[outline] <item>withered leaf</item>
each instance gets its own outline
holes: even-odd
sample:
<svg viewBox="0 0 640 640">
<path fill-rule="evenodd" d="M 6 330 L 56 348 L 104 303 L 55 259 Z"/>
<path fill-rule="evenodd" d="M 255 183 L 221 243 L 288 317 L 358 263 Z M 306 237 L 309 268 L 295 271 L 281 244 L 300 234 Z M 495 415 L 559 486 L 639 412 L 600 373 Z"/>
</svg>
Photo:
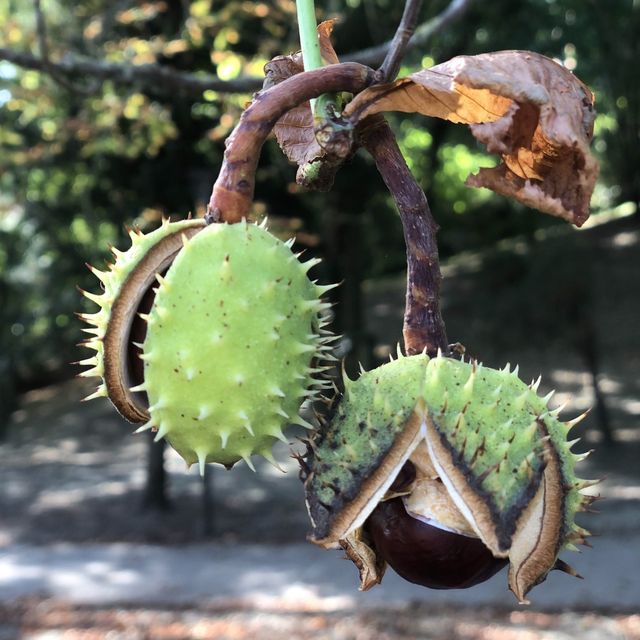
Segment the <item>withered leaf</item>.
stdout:
<svg viewBox="0 0 640 640">
<path fill-rule="evenodd" d="M 280 147 L 290 161 L 300 166 L 320 160 L 325 154 L 315 139 L 313 116 L 308 101 L 285 113 L 283 117 L 279 119 L 274 128 L 275 136 Z M 266 77 L 264 87 L 268 88 L 296 74 L 304 71 L 302 54 L 299 52 L 289 56 L 279 56 L 270 61 L 265 67 Z M 340 62 L 332 46 L 330 39 L 334 24 L 334 20 L 328 20 L 318 24 L 318 32 L 321 54 L 325 63 L 334 64 Z"/>
<path fill-rule="evenodd" d="M 359 572 L 360 578 L 360 591 L 367 591 L 376 585 L 381 583 L 383 577 L 386 569 L 386 561 L 376 553 L 371 542 L 365 532 L 362 528 L 357 528 L 345 538 L 340 541 L 340 545 L 346 553 L 346 557 L 352 561 L 356 566 Z"/>
<path fill-rule="evenodd" d="M 485 187 L 581 226 L 589 216 L 589 203 L 598 173 L 598 165 L 589 150 L 595 116 L 591 91 L 567 69 L 545 56 L 527 51 L 503 51 L 473 56 L 462 56 L 388 84 L 374 86 L 358 94 L 345 110 L 345 116 L 357 122 L 370 115 L 383 111 L 415 112 L 469 125 L 474 137 L 487 146 L 488 151 L 502 155 L 502 163 L 496 168 L 484 168 L 467 179 L 467 186 Z"/>
</svg>

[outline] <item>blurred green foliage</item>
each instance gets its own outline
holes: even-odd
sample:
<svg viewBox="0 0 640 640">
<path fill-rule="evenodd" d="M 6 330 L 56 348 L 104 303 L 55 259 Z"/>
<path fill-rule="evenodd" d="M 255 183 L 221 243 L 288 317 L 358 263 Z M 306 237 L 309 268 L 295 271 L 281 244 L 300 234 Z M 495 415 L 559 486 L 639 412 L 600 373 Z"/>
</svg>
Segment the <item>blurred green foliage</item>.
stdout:
<svg viewBox="0 0 640 640">
<path fill-rule="evenodd" d="M 36 384 L 60 373 L 70 359 L 77 359 L 73 346 L 81 337 L 73 312 L 85 307 L 75 287 L 95 288 L 84 262 L 104 266 L 109 244 L 125 244 L 125 225 L 155 226 L 163 215 L 201 214 L 222 158 L 223 144 L 250 96 L 206 91 L 195 98 L 177 90 L 106 82 L 93 91 L 92 78 L 76 79 L 77 90 L 58 84 L 51 75 L 0 62 L 0 376 L 4 389 Z M 639 107 L 636 71 L 640 3 L 636 0 L 526 0 L 516 3 L 505 0 L 492 3 L 476 2 L 465 18 L 437 36 L 428 50 L 408 54 L 403 73 L 456 55 L 512 48 L 531 49 L 559 59 L 595 90 L 598 108 L 595 149 L 602 159 L 602 179 L 593 201 L 596 210 L 639 199 L 638 146 Z M 270 57 L 297 50 L 294 0 L 195 0 L 43 0 L 51 59 L 62 59 L 68 53 L 112 62 L 138 64 L 156 63 L 179 71 L 215 73 L 223 80 L 259 75 Z M 346 266 L 369 278 L 403 269 L 402 233 L 390 199 L 370 160 L 361 154 L 341 171 L 332 194 L 303 194 L 294 183 L 294 172 L 273 143 L 265 146 L 257 177 L 257 212 L 271 216 L 275 226 L 297 232 L 319 251 L 330 254 L 339 234 L 348 226 L 358 257 Z M 390 118 L 412 170 L 426 190 L 440 228 L 442 255 L 491 245 L 507 236 L 531 237 L 538 228 L 559 223 L 485 191 L 462 186 L 467 173 L 493 163 L 463 127 L 397 114 Z M 318 2 L 320 17 L 338 16 L 334 42 L 338 52 L 347 53 L 391 38 L 404 4 L 393 0 L 326 0 Z M 38 52 L 34 7 L 26 0 L 0 0 L 0 46 L 26 52 Z M 448 4 L 443 0 L 425 3 L 423 19 L 436 14 Z"/>
</svg>

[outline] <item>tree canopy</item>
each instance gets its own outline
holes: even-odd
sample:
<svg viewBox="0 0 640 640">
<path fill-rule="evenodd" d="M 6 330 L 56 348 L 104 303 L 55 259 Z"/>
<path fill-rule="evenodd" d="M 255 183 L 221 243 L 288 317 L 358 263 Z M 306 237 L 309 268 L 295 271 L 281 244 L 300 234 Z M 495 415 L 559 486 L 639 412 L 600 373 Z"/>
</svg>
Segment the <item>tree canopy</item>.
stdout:
<svg viewBox="0 0 640 640">
<path fill-rule="evenodd" d="M 163 216 L 201 215 L 221 161 L 225 140 L 261 79 L 263 67 L 272 57 L 298 49 L 294 1 L 194 0 L 81 0 L 77 2 L 0 0 L 0 319 L 0 379 L 21 384 L 36 384 L 71 360 L 79 328 L 72 315 L 81 305 L 75 286 L 90 286 L 84 262 L 104 266 L 109 244 L 124 243 L 124 225 L 155 226 Z M 457 54 L 506 49 L 530 49 L 559 60 L 595 91 L 597 111 L 595 148 L 602 162 L 602 179 L 591 202 L 596 211 L 628 203 L 636 207 L 640 196 L 638 165 L 639 103 L 635 67 L 640 6 L 635 0 L 618 0 L 605 6 L 597 0 L 531 0 L 491 3 L 434 0 L 423 7 L 418 38 L 423 43 L 409 50 L 402 73 L 430 66 Z M 375 277 L 404 268 L 403 235 L 390 199 L 367 157 L 361 154 L 341 170 L 332 193 L 304 193 L 295 183 L 295 173 L 274 143 L 265 147 L 257 175 L 256 213 L 269 216 L 275 229 L 297 234 L 301 242 L 330 256 L 339 269 L 359 270 L 363 276 Z M 391 118 L 408 164 L 426 191 L 440 230 L 442 255 L 490 245 L 509 235 L 532 236 L 538 228 L 558 222 L 484 190 L 467 189 L 463 180 L 472 170 L 495 163 L 464 129 L 418 116 Z M 381 54 L 374 48 L 392 37 L 403 7 L 392 0 L 318 1 L 318 17 L 337 17 L 333 43 L 341 59 L 358 59 L 374 64 Z M 358 241 L 358 256 L 345 263 L 336 244 Z"/>
</svg>

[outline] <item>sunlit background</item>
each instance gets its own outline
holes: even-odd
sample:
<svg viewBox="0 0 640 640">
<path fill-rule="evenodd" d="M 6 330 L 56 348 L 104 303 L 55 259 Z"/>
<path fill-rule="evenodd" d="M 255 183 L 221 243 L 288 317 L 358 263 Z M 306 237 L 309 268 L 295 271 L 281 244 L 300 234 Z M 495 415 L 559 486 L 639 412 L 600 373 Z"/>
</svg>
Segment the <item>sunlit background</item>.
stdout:
<svg viewBox="0 0 640 640">
<path fill-rule="evenodd" d="M 462 126 L 396 113 L 389 117 L 409 166 L 426 192 L 437 223 L 444 278 L 444 314 L 450 340 L 462 342 L 471 354 L 493 367 L 518 362 L 525 381 L 543 375 L 542 389 L 553 389 L 568 418 L 593 407 L 580 432 L 582 449 L 596 448 L 582 475 L 607 477 L 598 491 L 607 497 L 600 515 L 584 522 L 603 536 L 575 562 L 586 583 L 559 576 L 533 592 L 534 608 L 513 611 L 504 576 L 485 587 L 445 595 L 407 586 L 394 576 L 375 593 L 357 595 L 355 570 L 303 542 L 309 528 L 295 462 L 284 445 L 275 452 L 288 474 L 260 464 L 257 471 L 210 469 L 204 483 L 170 451 L 135 435 L 105 402 L 78 403 L 90 390 L 71 363 L 89 355 L 75 345 L 83 338 L 74 312 L 91 310 L 76 288 L 97 289 L 85 263 L 103 267 L 109 259 L 109 245 L 127 247 L 126 226 L 153 229 L 164 216 L 202 215 L 221 161 L 225 140 L 259 84 L 265 62 L 298 48 L 294 0 L 256 2 L 229 0 L 77 0 L 0 0 L 0 638 L 33 637 L 52 629 L 66 637 L 235 638 L 409 638 L 494 639 L 640 637 L 640 583 L 628 577 L 628 566 L 637 565 L 640 536 L 640 417 L 638 320 L 640 285 L 640 103 L 638 78 L 640 3 L 636 0 L 539 0 L 468 2 L 467 11 L 405 57 L 401 76 L 461 54 L 528 48 L 556 59 L 594 90 L 597 110 L 593 148 L 602 168 L 592 202 L 592 217 L 582 230 L 483 190 L 464 187 L 466 176 L 495 162 Z M 264 148 L 257 175 L 255 215 L 269 217 L 273 230 L 325 259 L 315 275 L 323 281 L 345 281 L 334 293 L 335 324 L 350 373 L 385 361 L 401 339 L 405 258 L 401 227 L 391 200 L 370 159 L 361 151 L 339 174 L 331 193 L 306 193 L 295 184 L 295 172 L 272 140 Z M 391 38 L 404 8 L 397 0 L 319 0 L 318 18 L 337 17 L 333 45 L 343 58 Z M 447 1 L 424 2 L 421 24 L 446 10 Z M 379 612 L 386 604 L 403 614 L 392 619 Z M 201 85 L 214 76 L 226 83 L 214 89 Z"/>
</svg>

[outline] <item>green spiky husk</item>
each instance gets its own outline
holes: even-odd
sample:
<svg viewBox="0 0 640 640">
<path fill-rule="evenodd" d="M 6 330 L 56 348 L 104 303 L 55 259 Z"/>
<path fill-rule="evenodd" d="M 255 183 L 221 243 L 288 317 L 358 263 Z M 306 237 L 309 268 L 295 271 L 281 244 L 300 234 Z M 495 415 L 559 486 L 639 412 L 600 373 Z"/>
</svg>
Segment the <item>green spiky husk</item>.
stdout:
<svg viewBox="0 0 640 640">
<path fill-rule="evenodd" d="M 96 312 L 89 314 L 80 314 L 81 319 L 91 326 L 82 330 L 92 336 L 82 345 L 96 351 L 94 355 L 79 362 L 80 365 L 91 367 L 81 373 L 81 377 L 97 377 L 102 379 L 95 392 L 86 399 L 97 397 L 108 396 L 108 390 L 104 380 L 104 340 L 113 308 L 124 284 L 139 264 L 157 244 L 170 235 L 202 226 L 202 220 L 188 220 L 173 222 L 165 219 L 157 229 L 146 234 L 133 229 L 129 233 L 132 245 L 124 252 L 114 248 L 111 249 L 116 261 L 105 271 L 90 267 L 93 274 L 99 279 L 103 289 L 101 295 L 83 291 L 83 295 L 101 308 Z"/>
<path fill-rule="evenodd" d="M 358 492 L 363 480 L 372 473 L 389 450 L 419 398 L 424 401 L 431 420 L 448 448 L 453 451 L 470 484 L 489 504 L 507 549 L 518 517 L 537 489 L 544 466 L 543 438 L 549 437 L 559 459 L 565 492 L 563 500 L 563 529 L 557 551 L 588 533 L 575 524 L 575 515 L 587 504 L 579 489 L 589 483 L 575 478 L 574 463 L 582 457 L 571 452 L 571 443 L 567 442 L 568 425 L 557 420 L 557 412 L 549 411 L 546 401 L 516 376 L 518 371 L 496 370 L 444 357 L 429 358 L 426 354 L 401 358 L 362 375 L 356 382 L 346 381 L 346 393 L 330 423 L 317 433 L 310 446 L 307 463 L 311 470 L 306 484 L 307 502 L 314 527 L 313 538 L 324 539 L 335 516 Z"/>
<path fill-rule="evenodd" d="M 314 471 L 306 484 L 307 502 L 316 537 L 323 538 L 328 530 L 333 516 L 358 495 L 361 485 L 378 467 L 393 444 L 396 437 L 403 428 L 420 395 L 428 356 L 420 355 L 411 358 L 397 360 L 370 372 L 366 372 L 354 383 L 344 376 L 345 390 L 333 419 L 322 429 L 317 432 L 310 445 L 306 464 Z"/>
<path fill-rule="evenodd" d="M 327 339 L 318 333 L 325 305 L 319 299 L 325 289 L 312 283 L 305 274 L 314 262 L 301 264 L 287 246 L 261 227 L 241 223 L 210 225 L 186 243 L 159 286 L 148 320 L 147 336 L 144 343 L 145 382 L 144 387 L 149 399 L 150 427 L 157 428 L 159 437 L 164 436 L 188 463 L 217 462 L 229 467 L 242 458 L 250 464 L 251 454 L 259 454 L 271 459 L 271 448 L 275 439 L 284 439 L 282 429 L 288 422 L 296 422 L 298 409 L 314 384 L 311 360 L 320 354 Z"/>
</svg>

